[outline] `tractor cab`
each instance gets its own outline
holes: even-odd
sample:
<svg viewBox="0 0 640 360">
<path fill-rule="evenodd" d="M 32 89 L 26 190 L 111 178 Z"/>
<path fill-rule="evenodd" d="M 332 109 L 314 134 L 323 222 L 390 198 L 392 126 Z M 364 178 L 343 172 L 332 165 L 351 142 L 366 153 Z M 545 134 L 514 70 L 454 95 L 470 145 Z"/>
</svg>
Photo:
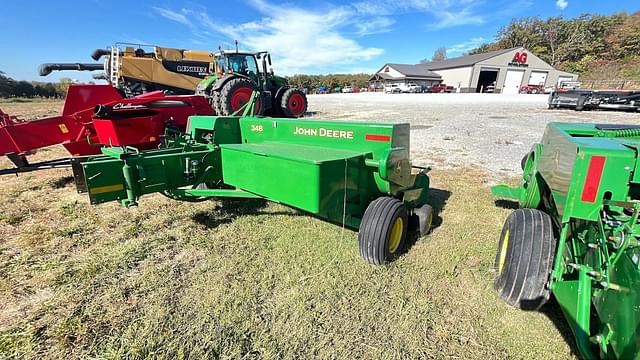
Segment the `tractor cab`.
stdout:
<svg viewBox="0 0 640 360">
<path fill-rule="evenodd" d="M 228 73 L 245 76 L 257 83 L 261 82 L 259 76 L 260 74 L 257 63 L 256 58 L 253 54 L 239 53 L 221 53 L 215 54 L 216 60 L 216 72 L 222 77 Z"/>
</svg>

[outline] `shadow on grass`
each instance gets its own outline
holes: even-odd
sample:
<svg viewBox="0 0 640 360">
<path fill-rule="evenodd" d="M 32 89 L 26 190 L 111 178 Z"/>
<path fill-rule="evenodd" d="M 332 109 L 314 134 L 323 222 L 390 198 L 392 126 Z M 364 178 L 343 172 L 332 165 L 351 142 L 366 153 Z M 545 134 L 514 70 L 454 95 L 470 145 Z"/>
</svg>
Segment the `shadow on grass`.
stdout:
<svg viewBox="0 0 640 360">
<path fill-rule="evenodd" d="M 434 188 L 429 188 L 429 196 L 427 203 L 433 207 L 433 217 L 431 231 L 439 227 L 443 222 L 441 214 L 445 207 L 447 202 L 451 195 L 450 191 Z M 413 230 L 408 233 L 405 245 L 402 253 L 406 253 L 416 243 L 420 237 L 419 231 Z"/>
<path fill-rule="evenodd" d="M 63 188 L 70 184 L 74 182 L 74 177 L 72 176 L 64 176 L 62 177 L 57 179 L 50 182 L 50 187 L 56 189 Z"/>
<path fill-rule="evenodd" d="M 506 209 L 510 209 L 514 210 L 519 209 L 519 205 L 517 201 L 500 199 L 494 202 L 497 207 L 500 207 Z"/>
<path fill-rule="evenodd" d="M 269 201 L 262 199 L 248 199 L 222 198 L 218 201 L 222 204 L 217 208 L 207 211 L 199 211 L 192 216 L 194 221 L 211 229 L 216 228 L 221 225 L 230 223 L 240 217 L 249 215 L 277 215 L 302 216 L 306 215 L 292 208 L 292 211 L 263 211 L 268 205 Z"/>
<path fill-rule="evenodd" d="M 581 356 L 572 331 L 558 303 L 552 295 L 548 302 L 541 307 L 538 311 L 546 316 L 554 325 L 570 348 L 572 354 L 577 358 L 581 358 Z M 536 311 L 534 310 L 525 310 L 528 311 Z"/>
</svg>

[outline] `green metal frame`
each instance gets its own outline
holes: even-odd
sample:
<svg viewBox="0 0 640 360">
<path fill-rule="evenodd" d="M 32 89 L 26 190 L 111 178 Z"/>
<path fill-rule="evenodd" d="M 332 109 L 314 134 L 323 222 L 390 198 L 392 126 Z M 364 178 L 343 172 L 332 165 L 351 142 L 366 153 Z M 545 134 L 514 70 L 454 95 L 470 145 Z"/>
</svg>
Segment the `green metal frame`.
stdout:
<svg viewBox="0 0 640 360">
<path fill-rule="evenodd" d="M 638 222 L 640 211 L 640 129 L 625 129 L 609 130 L 605 127 L 588 124 L 550 123 L 547 128 L 541 143 L 536 145 L 527 159 L 521 186 L 514 189 L 500 184 L 492 188 L 493 195 L 517 200 L 522 208 L 537 208 L 548 213 L 555 221 L 559 234 L 554 266 L 549 278 L 548 285 L 561 307 L 574 333 L 581 355 L 585 358 L 639 358 L 640 342 L 640 296 L 637 291 L 640 284 L 640 226 Z M 601 176 L 597 173 L 598 167 L 591 162 L 601 164 Z"/>
<path fill-rule="evenodd" d="M 242 116 L 217 117 L 213 116 L 190 116 L 186 134 L 178 136 L 167 135 L 163 149 L 141 152 L 134 148 L 104 147 L 101 156 L 91 157 L 75 169 L 84 173 L 75 176 L 84 178 L 92 205 L 110 201 L 118 201 L 125 206 L 134 206 L 144 194 L 159 193 L 176 200 L 195 201 L 218 197 L 261 198 L 285 204 L 306 211 L 326 220 L 357 229 L 369 203 L 380 196 L 391 196 L 403 200 L 409 210 L 426 204 L 430 179 L 424 170 L 412 167 L 409 158 L 409 124 L 369 124 L 361 122 L 280 119 L 252 116 L 254 100 L 259 94 L 255 93 L 244 108 Z"/>
</svg>

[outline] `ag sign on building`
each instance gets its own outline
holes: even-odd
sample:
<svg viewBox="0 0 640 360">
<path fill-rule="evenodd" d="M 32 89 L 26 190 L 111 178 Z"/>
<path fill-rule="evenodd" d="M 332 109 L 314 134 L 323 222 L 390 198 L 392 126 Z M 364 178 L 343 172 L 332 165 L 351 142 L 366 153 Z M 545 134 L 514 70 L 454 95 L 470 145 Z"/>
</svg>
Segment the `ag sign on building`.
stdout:
<svg viewBox="0 0 640 360">
<path fill-rule="evenodd" d="M 428 72 L 439 75 L 442 83 L 452 86 L 460 92 L 499 92 L 507 94 L 518 93 L 521 86 L 530 85 L 549 87 L 555 86 L 564 81 L 577 81 L 577 74 L 568 73 L 556 69 L 523 47 L 514 48 L 464 56 L 414 65 L 385 64 L 377 74 L 372 77 L 372 81 L 397 83 L 402 82 L 409 83 L 414 81 L 410 75 Z M 389 71 L 383 72 L 388 67 L 393 68 L 395 77 L 390 79 Z"/>
</svg>

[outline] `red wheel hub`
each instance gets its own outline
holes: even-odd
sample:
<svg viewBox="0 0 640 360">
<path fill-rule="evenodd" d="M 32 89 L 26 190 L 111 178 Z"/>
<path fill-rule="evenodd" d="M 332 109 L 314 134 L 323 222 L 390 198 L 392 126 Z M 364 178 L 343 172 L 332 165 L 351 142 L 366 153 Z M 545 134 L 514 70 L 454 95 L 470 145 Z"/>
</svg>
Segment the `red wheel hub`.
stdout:
<svg viewBox="0 0 640 360">
<path fill-rule="evenodd" d="M 231 108 L 233 112 L 237 111 L 239 109 L 247 103 L 250 99 L 253 89 L 249 87 L 240 87 L 235 91 L 231 97 Z M 258 108 L 257 105 L 256 103 L 256 108 Z"/>
<path fill-rule="evenodd" d="M 296 93 L 293 93 L 288 100 L 287 105 L 288 109 L 292 114 L 297 116 L 302 114 L 304 112 L 305 106 L 305 101 L 304 97 L 300 94 Z"/>
</svg>

